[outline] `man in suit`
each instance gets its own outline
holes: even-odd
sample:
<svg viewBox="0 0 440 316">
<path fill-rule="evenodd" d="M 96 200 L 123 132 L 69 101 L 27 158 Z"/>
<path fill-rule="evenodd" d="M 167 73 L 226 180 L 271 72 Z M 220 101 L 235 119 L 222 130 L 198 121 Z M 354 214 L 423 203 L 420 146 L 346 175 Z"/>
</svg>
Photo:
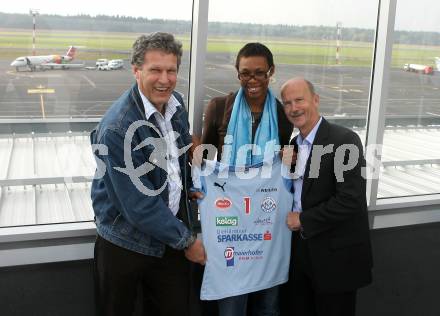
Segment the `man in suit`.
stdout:
<svg viewBox="0 0 440 316">
<path fill-rule="evenodd" d="M 288 226 L 292 231 L 292 253 L 289 282 L 284 289 L 283 315 L 308 316 L 344 316 L 355 315 L 356 294 L 357 289 L 371 283 L 372 259 L 366 201 L 366 181 L 360 173 L 365 165 L 361 141 L 357 134 L 346 128 L 327 122 L 319 113 L 319 95 L 315 93 L 313 84 L 302 78 L 294 78 L 287 81 L 281 88 L 281 97 L 287 118 L 301 133 L 290 142 L 298 152 L 294 175 L 294 205 L 286 220 Z"/>
</svg>

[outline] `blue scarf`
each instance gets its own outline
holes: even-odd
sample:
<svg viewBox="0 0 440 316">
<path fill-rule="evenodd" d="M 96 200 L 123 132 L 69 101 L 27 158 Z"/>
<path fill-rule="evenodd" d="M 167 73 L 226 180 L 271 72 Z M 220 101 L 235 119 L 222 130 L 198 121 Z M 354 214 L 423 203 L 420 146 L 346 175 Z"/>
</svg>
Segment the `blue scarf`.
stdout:
<svg viewBox="0 0 440 316">
<path fill-rule="evenodd" d="M 222 155 L 222 162 L 231 165 L 248 165 L 263 162 L 265 150 L 270 153 L 270 159 L 272 159 L 277 144 L 279 146 L 278 126 L 277 107 L 276 100 L 270 88 L 267 94 L 261 119 L 255 134 L 254 144 L 261 149 L 260 153 L 251 152 L 250 148 L 244 152 L 243 149 L 238 153 L 239 148 L 243 145 L 248 144 L 252 144 L 252 117 L 250 107 L 246 101 L 243 89 L 240 88 L 235 98 L 234 104 L 225 139 L 225 144 L 231 146 L 230 150 L 225 146 Z M 267 144 L 270 148 L 265 148 Z"/>
</svg>

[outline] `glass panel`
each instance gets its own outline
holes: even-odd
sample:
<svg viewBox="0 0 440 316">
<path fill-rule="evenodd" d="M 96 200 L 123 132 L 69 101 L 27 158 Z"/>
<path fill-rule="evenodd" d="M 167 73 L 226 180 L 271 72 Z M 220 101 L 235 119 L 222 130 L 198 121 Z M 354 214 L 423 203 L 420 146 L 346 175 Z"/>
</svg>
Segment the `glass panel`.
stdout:
<svg viewBox="0 0 440 316">
<path fill-rule="evenodd" d="M 121 5 L 102 4 L 79 0 L 71 5 L 55 6 L 49 1 L 34 1 L 25 0 L 18 2 L 7 2 L 2 5 L 0 16 L 0 227 L 54 223 L 89 221 L 93 219 L 90 195 L 90 181 L 94 173 L 95 165 L 90 146 L 89 133 L 112 103 L 135 82 L 131 71 L 130 58 L 131 45 L 140 34 L 158 31 L 171 32 L 184 43 L 184 53 L 176 90 L 187 96 L 189 72 L 189 49 L 192 9 L 192 0 L 165 0 L 154 4 L 130 0 Z"/>
<path fill-rule="evenodd" d="M 351 1 L 328 1 L 314 0 L 305 2 L 297 0 L 276 0 L 268 2 L 243 1 L 211 0 L 209 11 L 209 26 L 206 68 L 205 105 L 213 97 L 225 95 L 238 90 L 237 72 L 234 66 L 237 53 L 246 42 L 262 42 L 272 51 L 276 68 L 270 86 L 279 98 L 279 88 L 287 79 L 297 76 L 303 76 L 314 84 L 321 98 L 320 111 L 329 120 L 360 131 L 365 128 L 372 61 L 372 52 L 377 14 L 378 1 L 361 2 Z"/>
<path fill-rule="evenodd" d="M 439 5 L 431 0 L 423 0 L 416 3 L 403 1 L 398 1 L 395 26 L 394 42 L 389 87 L 388 101 L 386 105 L 386 118 L 382 164 L 383 164 L 379 180 L 379 189 L 378 198 L 411 196 L 440 193 L 440 114 L 439 97 L 440 81 L 439 76 L 440 58 L 440 27 L 438 10 L 433 9 Z M 431 8 L 431 10 L 424 10 L 422 14 L 413 14 L 421 8 Z"/>
</svg>

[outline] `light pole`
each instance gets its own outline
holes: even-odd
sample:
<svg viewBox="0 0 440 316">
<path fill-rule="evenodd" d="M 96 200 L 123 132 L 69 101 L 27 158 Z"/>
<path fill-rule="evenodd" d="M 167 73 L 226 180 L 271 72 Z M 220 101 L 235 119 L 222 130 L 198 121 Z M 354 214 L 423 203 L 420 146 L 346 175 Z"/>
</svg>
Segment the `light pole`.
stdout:
<svg viewBox="0 0 440 316">
<path fill-rule="evenodd" d="M 36 17 L 39 13 L 37 9 L 30 9 L 29 13 L 33 16 L 33 48 L 32 54 L 35 56 L 35 42 L 36 24 Z"/>
<path fill-rule="evenodd" d="M 341 34 L 341 30 L 342 24 L 341 22 L 337 22 L 336 26 L 337 30 L 336 51 L 336 64 L 340 64 L 340 50 Z"/>
</svg>

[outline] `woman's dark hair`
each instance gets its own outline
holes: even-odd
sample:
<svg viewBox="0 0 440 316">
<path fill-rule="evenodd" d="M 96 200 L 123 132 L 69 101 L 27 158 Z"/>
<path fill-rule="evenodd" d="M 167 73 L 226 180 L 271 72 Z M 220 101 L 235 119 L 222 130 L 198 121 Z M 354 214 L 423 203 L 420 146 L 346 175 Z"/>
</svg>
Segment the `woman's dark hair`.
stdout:
<svg viewBox="0 0 440 316">
<path fill-rule="evenodd" d="M 248 43 L 240 49 L 236 58 L 236 61 L 235 66 L 238 72 L 239 68 L 239 62 L 242 57 L 246 57 L 257 56 L 265 57 L 270 68 L 274 67 L 273 56 L 270 50 L 264 45 L 260 43 L 256 42 L 254 43 Z"/>
</svg>

